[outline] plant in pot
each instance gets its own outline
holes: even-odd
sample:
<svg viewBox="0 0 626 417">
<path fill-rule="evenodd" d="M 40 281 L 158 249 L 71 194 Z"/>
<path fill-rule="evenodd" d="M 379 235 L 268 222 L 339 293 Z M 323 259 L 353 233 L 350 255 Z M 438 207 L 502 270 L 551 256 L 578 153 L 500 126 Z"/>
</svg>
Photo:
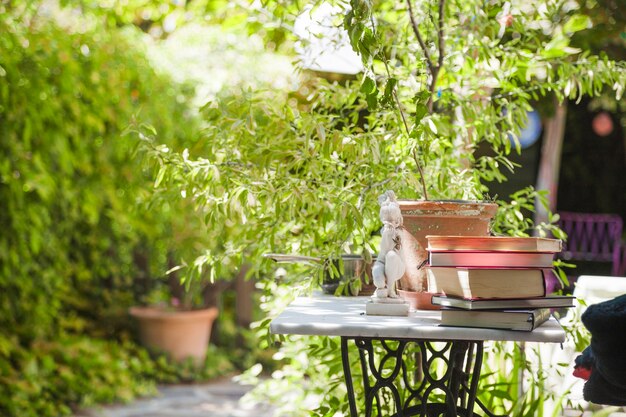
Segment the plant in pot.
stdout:
<svg viewBox="0 0 626 417">
<path fill-rule="evenodd" d="M 158 245 L 160 250 L 146 255 L 146 261 L 159 259 L 158 267 L 167 266 L 169 270 L 158 270 L 157 276 L 148 276 L 141 279 L 137 277 L 138 298 L 142 304 L 130 308 L 129 313 L 137 323 L 139 339 L 143 345 L 156 353 L 166 353 L 173 361 L 180 362 L 190 361 L 198 366 L 204 363 L 214 323 L 219 313 L 217 300 L 213 297 L 215 288 L 207 277 L 212 275 L 206 265 L 185 261 L 191 257 L 197 257 L 202 250 L 222 250 L 221 245 L 212 244 L 214 233 L 206 233 L 201 227 L 201 221 L 186 201 L 180 198 L 180 194 L 167 192 L 151 195 L 150 204 L 155 205 L 161 203 L 165 213 L 173 212 L 167 225 L 163 225 L 162 238 Z M 221 277 L 232 277 L 231 270 L 220 269 Z M 150 264 L 145 271 L 152 270 Z M 166 205 L 162 199 L 167 198 Z"/>
<path fill-rule="evenodd" d="M 365 67 L 361 87 L 370 111 L 391 113 L 398 120 L 396 133 L 415 169 L 418 200 L 400 200 L 405 226 L 402 251 L 408 269 L 399 284 L 414 306 L 429 298 L 416 296 L 428 290 L 426 273 L 421 267 L 427 258 L 425 236 L 432 234 L 467 235 L 487 235 L 499 205 L 483 201 L 488 192 L 487 182 L 506 180 L 501 168 L 514 169 L 507 157 L 513 148 L 520 152 L 519 135 L 532 104 L 545 99 L 563 100 L 597 92 L 591 85 L 593 80 L 613 87 L 617 96 L 623 92 L 617 80 L 623 79 L 624 68 L 615 68 L 604 58 L 579 56 L 580 51 L 570 47 L 568 39 L 572 33 L 585 29 L 590 22 L 587 17 L 563 10 L 556 4 L 544 8 L 540 4 L 524 6 L 509 3 L 480 6 L 471 2 L 429 1 L 406 0 L 403 4 L 353 0 L 345 14 L 343 23 L 355 51 L 359 53 Z M 537 22 L 548 17 L 558 24 L 538 30 Z M 581 72 L 581 66 L 597 69 L 599 73 Z M 529 196 L 519 196 L 521 202 Z"/>
<path fill-rule="evenodd" d="M 179 362 L 190 360 L 197 365 L 202 364 L 205 360 L 213 324 L 218 315 L 218 308 L 214 306 L 206 307 L 204 301 L 204 294 L 207 289 L 206 284 L 199 280 L 190 281 L 187 287 L 180 285 L 177 277 L 171 275 L 167 282 L 160 282 L 148 295 L 147 305 L 131 307 L 129 313 L 138 322 L 139 337 L 142 344 L 153 351 L 159 353 L 165 353 L 173 360 Z"/>
<path fill-rule="evenodd" d="M 599 86 L 612 87 L 619 96 L 623 90 L 624 67 L 605 58 L 588 55 L 569 46 L 570 35 L 587 27 L 588 19 L 558 1 L 548 7 L 539 2 L 526 5 L 435 0 L 398 2 L 354 0 L 336 17 L 348 33 L 349 41 L 362 58 L 365 69 L 357 81 L 332 82 L 305 74 L 295 91 L 225 90 L 201 109 L 207 127 L 198 133 L 198 146 L 179 154 L 159 145 L 154 131 L 139 129 L 144 151 L 154 159 L 159 186 L 184 192 L 204 215 L 207 228 L 226 224 L 238 232 L 228 239 L 228 252 L 206 256 L 205 261 L 214 264 L 237 255 L 259 260 L 263 253 L 298 253 L 328 259 L 342 253 L 376 252 L 376 238 L 379 228 L 377 197 L 392 188 L 400 198 L 424 201 L 407 203 L 406 219 L 423 207 L 444 206 L 443 200 L 483 201 L 488 198 L 488 183 L 506 180 L 506 172 L 515 168 L 506 155 L 520 148 L 518 139 L 528 111 L 536 101 L 560 101 L 600 92 Z M 487 223 L 495 207 L 481 202 L 471 213 L 483 216 L 479 230 L 456 225 L 454 233 L 488 233 Z M 267 6 L 282 16 L 294 11 L 294 5 L 270 1 Z M 406 288 L 422 292 L 427 287 L 422 275 L 405 284 Z M 534 200 L 535 192 L 530 189 L 514 198 Z M 426 233 L 453 233 L 436 228 Z M 524 233 L 511 227 L 504 233 Z M 258 271 L 269 264 L 252 265 Z M 418 228 L 406 227 L 415 234 Z"/>
</svg>

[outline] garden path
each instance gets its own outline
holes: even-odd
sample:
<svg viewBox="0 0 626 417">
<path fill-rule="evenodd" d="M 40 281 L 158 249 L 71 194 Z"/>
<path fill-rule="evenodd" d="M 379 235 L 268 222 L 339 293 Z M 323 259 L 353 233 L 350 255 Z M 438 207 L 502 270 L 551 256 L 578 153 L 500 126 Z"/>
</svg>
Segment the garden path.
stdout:
<svg viewBox="0 0 626 417">
<path fill-rule="evenodd" d="M 252 388 L 248 386 L 243 386 L 227 379 L 204 384 L 175 385 L 159 387 L 159 395 L 154 397 L 139 399 L 128 404 L 120 405 L 100 406 L 82 411 L 72 417 L 220 417 L 272 417 L 274 411 L 269 405 L 260 403 L 254 404 L 239 402 L 240 398 Z M 560 413 L 558 417 L 596 417 L 600 415 L 607 417 L 626 417 L 626 408 L 594 406 L 595 412 L 591 411 L 582 412 L 577 410 L 569 409 Z"/>
<path fill-rule="evenodd" d="M 159 387 L 159 395 L 155 397 L 140 399 L 124 405 L 103 406 L 82 411 L 73 417 L 208 417 L 269 417 L 273 414 L 271 407 L 265 404 L 243 404 L 238 401 L 252 387 L 240 385 L 229 380 L 221 380 L 207 384 L 195 385 L 179 385 Z"/>
</svg>

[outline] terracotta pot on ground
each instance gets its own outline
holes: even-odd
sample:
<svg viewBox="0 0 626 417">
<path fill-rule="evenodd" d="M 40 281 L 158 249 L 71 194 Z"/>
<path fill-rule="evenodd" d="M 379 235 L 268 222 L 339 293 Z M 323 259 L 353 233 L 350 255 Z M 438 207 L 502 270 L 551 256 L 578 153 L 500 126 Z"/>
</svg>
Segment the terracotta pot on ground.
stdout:
<svg viewBox="0 0 626 417">
<path fill-rule="evenodd" d="M 170 311 L 162 308 L 154 307 L 132 307 L 129 313 L 139 321 L 140 340 L 147 348 L 157 351 L 165 352 L 173 359 L 177 361 L 183 361 L 191 357 L 196 364 L 202 363 L 205 358 L 213 323 L 218 314 L 218 309 L 214 307 L 206 309 L 185 311 L 179 310 Z"/>
<path fill-rule="evenodd" d="M 410 304 L 412 308 L 423 309 L 439 308 L 430 303 L 431 294 L 426 295 L 417 293 L 425 293 L 429 291 L 426 271 L 423 267 L 428 257 L 426 236 L 433 235 L 481 236 L 490 234 L 490 223 L 497 210 L 497 204 L 484 202 L 454 201 L 432 201 L 400 200 L 399 204 L 403 217 L 404 229 L 402 233 L 402 254 L 406 264 L 406 271 L 400 282 L 400 293 Z"/>
</svg>

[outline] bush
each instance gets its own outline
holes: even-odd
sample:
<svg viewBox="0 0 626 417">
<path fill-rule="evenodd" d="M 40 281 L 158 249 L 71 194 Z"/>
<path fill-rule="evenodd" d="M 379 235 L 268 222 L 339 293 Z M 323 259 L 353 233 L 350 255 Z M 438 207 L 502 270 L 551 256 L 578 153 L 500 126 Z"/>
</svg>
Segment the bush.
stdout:
<svg viewBox="0 0 626 417">
<path fill-rule="evenodd" d="M 0 386 L 0 409 L 2 415 L 23 417 L 54 416 L 69 414 L 74 406 L 105 402 L 130 400 L 136 396 L 155 392 L 154 382 L 146 372 L 153 366 L 150 358 L 145 352 L 130 344 L 119 345 L 116 343 L 76 336 L 62 337 L 57 340 L 36 342 L 27 349 L 18 347 L 11 353 L 11 366 L 2 361 L 3 382 Z"/>
<path fill-rule="evenodd" d="M 77 28 L 63 27 L 50 17 L 32 13 L 28 7 L 18 10 L 0 5 L 0 139 L 0 228 L 0 414 L 4 416 L 49 416 L 67 414 L 73 405 L 127 399 L 152 389 L 150 380 L 159 377 L 159 372 L 148 372 L 148 356 L 129 342 L 127 307 L 139 300 L 168 267 L 169 257 L 180 256 L 172 248 L 185 248 L 185 240 L 202 243 L 182 225 L 193 220 L 171 204 L 154 209 L 146 201 L 152 182 L 133 153 L 135 144 L 121 134 L 136 115 L 167 134 L 169 147 L 186 146 L 196 120 L 186 104 L 194 91 L 172 83 L 168 77 L 154 70 L 147 58 L 142 34 L 133 29 L 106 29 L 87 19 L 81 20 Z M 122 340 L 121 346 L 93 338 L 112 335 Z"/>
</svg>

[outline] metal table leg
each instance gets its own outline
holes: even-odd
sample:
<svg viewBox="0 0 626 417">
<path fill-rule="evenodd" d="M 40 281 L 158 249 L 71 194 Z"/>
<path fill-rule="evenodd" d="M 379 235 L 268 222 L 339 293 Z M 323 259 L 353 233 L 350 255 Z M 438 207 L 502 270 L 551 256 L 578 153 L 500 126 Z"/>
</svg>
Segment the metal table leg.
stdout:
<svg viewBox="0 0 626 417">
<path fill-rule="evenodd" d="M 451 341 L 436 343 L 421 340 L 341 337 L 342 359 L 348 393 L 349 406 L 352 417 L 358 417 L 358 410 L 350 363 L 349 341 L 352 340 L 357 347 L 363 383 L 363 392 L 359 391 L 359 401 L 362 405 L 366 416 L 422 416 L 426 417 L 445 416 L 456 416 L 475 417 L 474 406 L 476 403 L 490 416 L 496 417 L 477 400 L 476 396 L 482 363 L 483 341 Z M 416 371 L 421 363 L 422 373 Z"/>
</svg>

